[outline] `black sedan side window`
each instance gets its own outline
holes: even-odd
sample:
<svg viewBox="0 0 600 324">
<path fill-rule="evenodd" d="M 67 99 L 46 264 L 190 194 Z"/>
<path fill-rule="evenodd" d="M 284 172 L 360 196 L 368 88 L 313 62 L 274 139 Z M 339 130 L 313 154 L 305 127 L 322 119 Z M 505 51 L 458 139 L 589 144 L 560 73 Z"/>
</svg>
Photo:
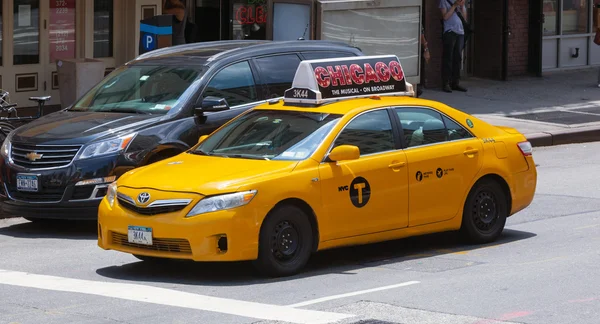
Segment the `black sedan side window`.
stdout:
<svg viewBox="0 0 600 324">
<path fill-rule="evenodd" d="M 286 54 L 257 58 L 255 61 L 259 68 L 261 75 L 261 80 L 267 87 L 269 98 L 283 97 L 285 91 L 291 87 L 296 71 L 301 61 L 299 57 L 295 54 Z"/>
<path fill-rule="evenodd" d="M 203 97 L 212 96 L 226 99 L 230 107 L 242 105 L 254 102 L 258 100 L 254 77 L 248 62 L 244 61 L 229 66 L 223 69 L 216 74 L 209 83 L 204 93 Z"/>
</svg>

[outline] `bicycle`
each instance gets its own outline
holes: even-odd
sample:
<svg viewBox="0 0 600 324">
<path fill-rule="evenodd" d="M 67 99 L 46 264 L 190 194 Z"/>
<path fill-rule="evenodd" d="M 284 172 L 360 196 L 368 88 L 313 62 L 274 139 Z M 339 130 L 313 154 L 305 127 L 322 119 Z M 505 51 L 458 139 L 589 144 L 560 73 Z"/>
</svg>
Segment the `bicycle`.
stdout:
<svg viewBox="0 0 600 324">
<path fill-rule="evenodd" d="M 19 117 L 16 107 L 19 106 L 15 103 L 10 103 L 10 96 L 9 92 L 2 89 L 0 89 L 0 113 L 7 113 L 9 117 L 0 117 L 0 146 L 8 136 L 10 132 L 23 125 L 41 117 L 43 114 L 43 107 L 46 101 L 50 100 L 52 96 L 38 96 L 30 97 L 29 100 L 37 102 L 38 109 L 36 116 L 31 116 Z"/>
</svg>

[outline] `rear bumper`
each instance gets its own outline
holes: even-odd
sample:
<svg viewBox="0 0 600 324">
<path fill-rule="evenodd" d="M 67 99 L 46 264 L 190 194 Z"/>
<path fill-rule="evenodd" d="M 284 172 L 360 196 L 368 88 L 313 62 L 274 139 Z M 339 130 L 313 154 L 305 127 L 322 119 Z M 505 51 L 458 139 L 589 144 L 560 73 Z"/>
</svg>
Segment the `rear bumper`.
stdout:
<svg viewBox="0 0 600 324">
<path fill-rule="evenodd" d="M 527 162 L 530 168 L 526 171 L 513 174 L 512 197 L 512 206 L 510 216 L 524 209 L 530 205 L 534 198 L 537 185 L 537 170 L 532 157 L 527 157 Z"/>
</svg>

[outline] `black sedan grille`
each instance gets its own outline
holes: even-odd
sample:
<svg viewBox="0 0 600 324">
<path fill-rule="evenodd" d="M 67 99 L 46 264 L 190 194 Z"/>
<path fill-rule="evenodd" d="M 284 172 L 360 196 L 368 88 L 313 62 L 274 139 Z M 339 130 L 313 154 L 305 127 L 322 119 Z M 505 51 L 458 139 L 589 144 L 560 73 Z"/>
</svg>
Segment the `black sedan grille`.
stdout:
<svg viewBox="0 0 600 324">
<path fill-rule="evenodd" d="M 10 196 L 15 199 L 23 201 L 40 202 L 58 202 L 62 201 L 65 190 L 64 188 L 44 188 L 42 192 L 26 192 L 18 191 L 16 187 L 11 185 L 7 185 Z"/>
<path fill-rule="evenodd" d="M 17 143 L 11 143 L 11 158 L 13 163 L 18 166 L 30 169 L 41 169 L 61 167 L 69 165 L 74 159 L 81 147 L 81 145 L 29 145 Z"/>
</svg>

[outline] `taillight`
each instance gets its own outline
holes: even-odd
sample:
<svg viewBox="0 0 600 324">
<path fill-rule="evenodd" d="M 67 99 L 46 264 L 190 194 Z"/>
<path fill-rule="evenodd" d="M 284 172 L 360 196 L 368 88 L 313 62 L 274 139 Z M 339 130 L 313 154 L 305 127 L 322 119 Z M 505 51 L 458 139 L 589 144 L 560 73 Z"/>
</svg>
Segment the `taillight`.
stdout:
<svg viewBox="0 0 600 324">
<path fill-rule="evenodd" d="M 521 142 L 517 144 L 520 150 L 524 156 L 531 156 L 533 151 L 533 149 L 531 143 L 527 141 L 523 142 Z"/>
</svg>

